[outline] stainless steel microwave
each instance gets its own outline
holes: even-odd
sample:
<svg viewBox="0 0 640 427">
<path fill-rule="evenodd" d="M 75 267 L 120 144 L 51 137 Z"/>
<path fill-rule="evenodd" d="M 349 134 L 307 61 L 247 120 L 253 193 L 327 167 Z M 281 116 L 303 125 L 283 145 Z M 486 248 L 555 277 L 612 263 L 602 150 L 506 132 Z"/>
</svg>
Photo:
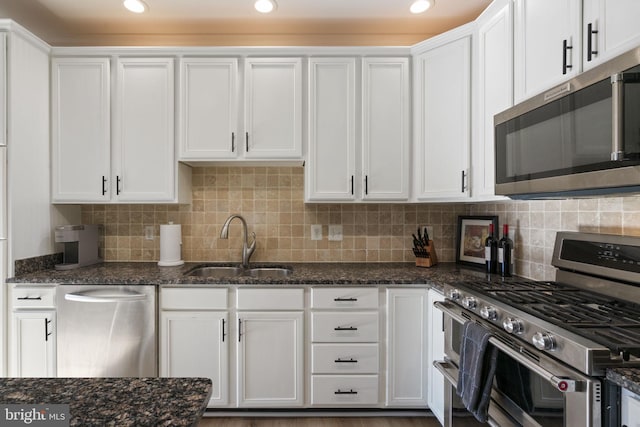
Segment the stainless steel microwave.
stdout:
<svg viewBox="0 0 640 427">
<path fill-rule="evenodd" d="M 495 116 L 495 186 L 496 194 L 519 198 L 543 198 L 621 193 L 626 192 L 640 192 L 640 51 L 639 47 L 585 72 L 565 83 L 519 104 Z"/>
</svg>

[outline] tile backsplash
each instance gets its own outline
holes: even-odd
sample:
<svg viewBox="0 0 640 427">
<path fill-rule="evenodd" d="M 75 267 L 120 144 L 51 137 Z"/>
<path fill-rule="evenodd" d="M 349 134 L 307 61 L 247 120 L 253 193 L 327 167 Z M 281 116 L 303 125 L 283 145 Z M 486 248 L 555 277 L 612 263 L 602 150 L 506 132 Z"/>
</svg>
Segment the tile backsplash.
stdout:
<svg viewBox="0 0 640 427">
<path fill-rule="evenodd" d="M 455 246 L 458 215 L 498 215 L 500 224 L 509 223 L 515 234 L 517 274 L 536 279 L 553 279 L 553 269 L 550 264 L 556 230 L 574 230 L 616 234 L 640 235 L 640 196 L 589 199 L 542 201 L 510 201 L 470 203 L 390 204 L 304 204 L 304 175 L 302 167 L 198 167 L 193 169 L 192 205 L 82 205 L 82 222 L 105 225 L 104 256 L 107 261 L 157 261 L 160 255 L 159 226 L 170 221 L 181 224 L 183 239 L 182 256 L 185 261 L 206 262 L 238 262 L 241 258 L 241 226 L 239 222 L 231 223 L 229 240 L 219 239 L 221 226 L 230 214 L 241 214 L 247 221 L 249 231 L 257 234 L 257 248 L 252 258 L 252 262 L 414 262 L 411 233 L 415 232 L 418 225 L 430 225 L 439 260 L 444 262 L 455 261 Z M 342 241 L 328 241 L 328 225 L 342 225 Z M 311 227 L 314 223 L 322 226 L 323 240 L 311 240 Z M 154 240 L 145 239 L 145 230 L 152 226 Z"/>
</svg>

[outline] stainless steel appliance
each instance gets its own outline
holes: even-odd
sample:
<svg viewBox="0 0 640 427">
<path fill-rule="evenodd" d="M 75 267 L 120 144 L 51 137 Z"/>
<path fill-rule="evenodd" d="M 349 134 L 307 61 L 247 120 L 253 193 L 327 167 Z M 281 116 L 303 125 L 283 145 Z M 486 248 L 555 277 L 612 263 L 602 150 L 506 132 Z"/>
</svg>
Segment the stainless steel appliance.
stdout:
<svg viewBox="0 0 640 427">
<path fill-rule="evenodd" d="M 64 243 L 63 259 L 63 263 L 55 265 L 55 268 L 59 270 L 66 270 L 80 267 L 102 262 L 100 255 L 100 239 L 102 226 L 98 225 L 64 225 L 55 227 L 55 243 Z"/>
<path fill-rule="evenodd" d="M 489 424 L 499 426 L 554 426 L 577 427 L 618 426 L 617 400 L 619 389 L 605 380 L 607 367 L 640 366 L 640 242 L 640 238 L 597 234 L 561 232 L 557 234 L 552 264 L 558 268 L 555 282 L 541 282 L 526 280 L 481 280 L 445 285 L 445 301 L 434 303 L 444 314 L 446 360 L 434 363 L 448 380 L 445 412 L 446 426 L 455 426 L 463 420 L 467 426 L 472 418 L 457 401 L 454 390 L 457 382 L 462 328 L 466 321 L 478 322 L 492 333 L 489 343 L 498 348 L 498 361 L 489 404 Z"/>
<path fill-rule="evenodd" d="M 150 285 L 132 286 L 106 285 L 59 285 L 57 293 L 57 373 L 59 377 L 157 377 L 156 297 L 156 288 Z"/>
<path fill-rule="evenodd" d="M 640 48 L 636 48 L 578 76 L 570 81 L 519 104 L 495 116 L 496 194 L 530 198 L 572 194 L 579 195 L 640 191 Z"/>
</svg>

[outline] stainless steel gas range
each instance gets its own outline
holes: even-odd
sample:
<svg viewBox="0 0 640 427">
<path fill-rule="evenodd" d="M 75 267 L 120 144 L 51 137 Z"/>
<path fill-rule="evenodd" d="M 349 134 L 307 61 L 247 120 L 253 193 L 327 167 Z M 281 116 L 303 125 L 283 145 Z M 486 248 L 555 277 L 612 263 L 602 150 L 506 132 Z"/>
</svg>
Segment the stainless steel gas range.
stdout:
<svg viewBox="0 0 640 427">
<path fill-rule="evenodd" d="M 446 360 L 434 362 L 449 382 L 445 397 L 446 426 L 475 425 L 475 420 L 462 406 L 455 392 L 459 367 L 462 329 L 466 322 L 475 322 L 485 327 L 491 334 L 489 343 L 499 349 L 488 412 L 490 426 L 533 426 L 594 427 L 618 425 L 618 388 L 605 380 L 606 368 L 623 366 L 640 366 L 640 238 L 597 234 L 560 232 L 556 238 L 552 264 L 558 269 L 554 282 L 491 278 L 448 285 L 444 288 L 446 300 L 435 304 L 444 314 Z"/>
</svg>

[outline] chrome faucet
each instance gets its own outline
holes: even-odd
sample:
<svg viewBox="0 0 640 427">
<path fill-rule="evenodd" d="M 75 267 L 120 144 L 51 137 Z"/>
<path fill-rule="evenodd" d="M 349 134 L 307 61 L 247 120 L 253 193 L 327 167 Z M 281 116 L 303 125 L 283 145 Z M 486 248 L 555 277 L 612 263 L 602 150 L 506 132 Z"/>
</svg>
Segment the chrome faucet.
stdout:
<svg viewBox="0 0 640 427">
<path fill-rule="evenodd" d="M 247 225 L 245 219 L 241 216 L 237 214 L 232 214 L 224 223 L 220 233 L 220 239 L 228 239 L 229 226 L 233 219 L 238 218 L 242 222 L 243 228 L 243 237 L 242 260 L 242 268 L 249 268 L 249 261 L 251 256 L 256 248 L 256 236 L 255 231 L 251 233 L 253 240 L 249 246 L 248 240 Z"/>
</svg>

